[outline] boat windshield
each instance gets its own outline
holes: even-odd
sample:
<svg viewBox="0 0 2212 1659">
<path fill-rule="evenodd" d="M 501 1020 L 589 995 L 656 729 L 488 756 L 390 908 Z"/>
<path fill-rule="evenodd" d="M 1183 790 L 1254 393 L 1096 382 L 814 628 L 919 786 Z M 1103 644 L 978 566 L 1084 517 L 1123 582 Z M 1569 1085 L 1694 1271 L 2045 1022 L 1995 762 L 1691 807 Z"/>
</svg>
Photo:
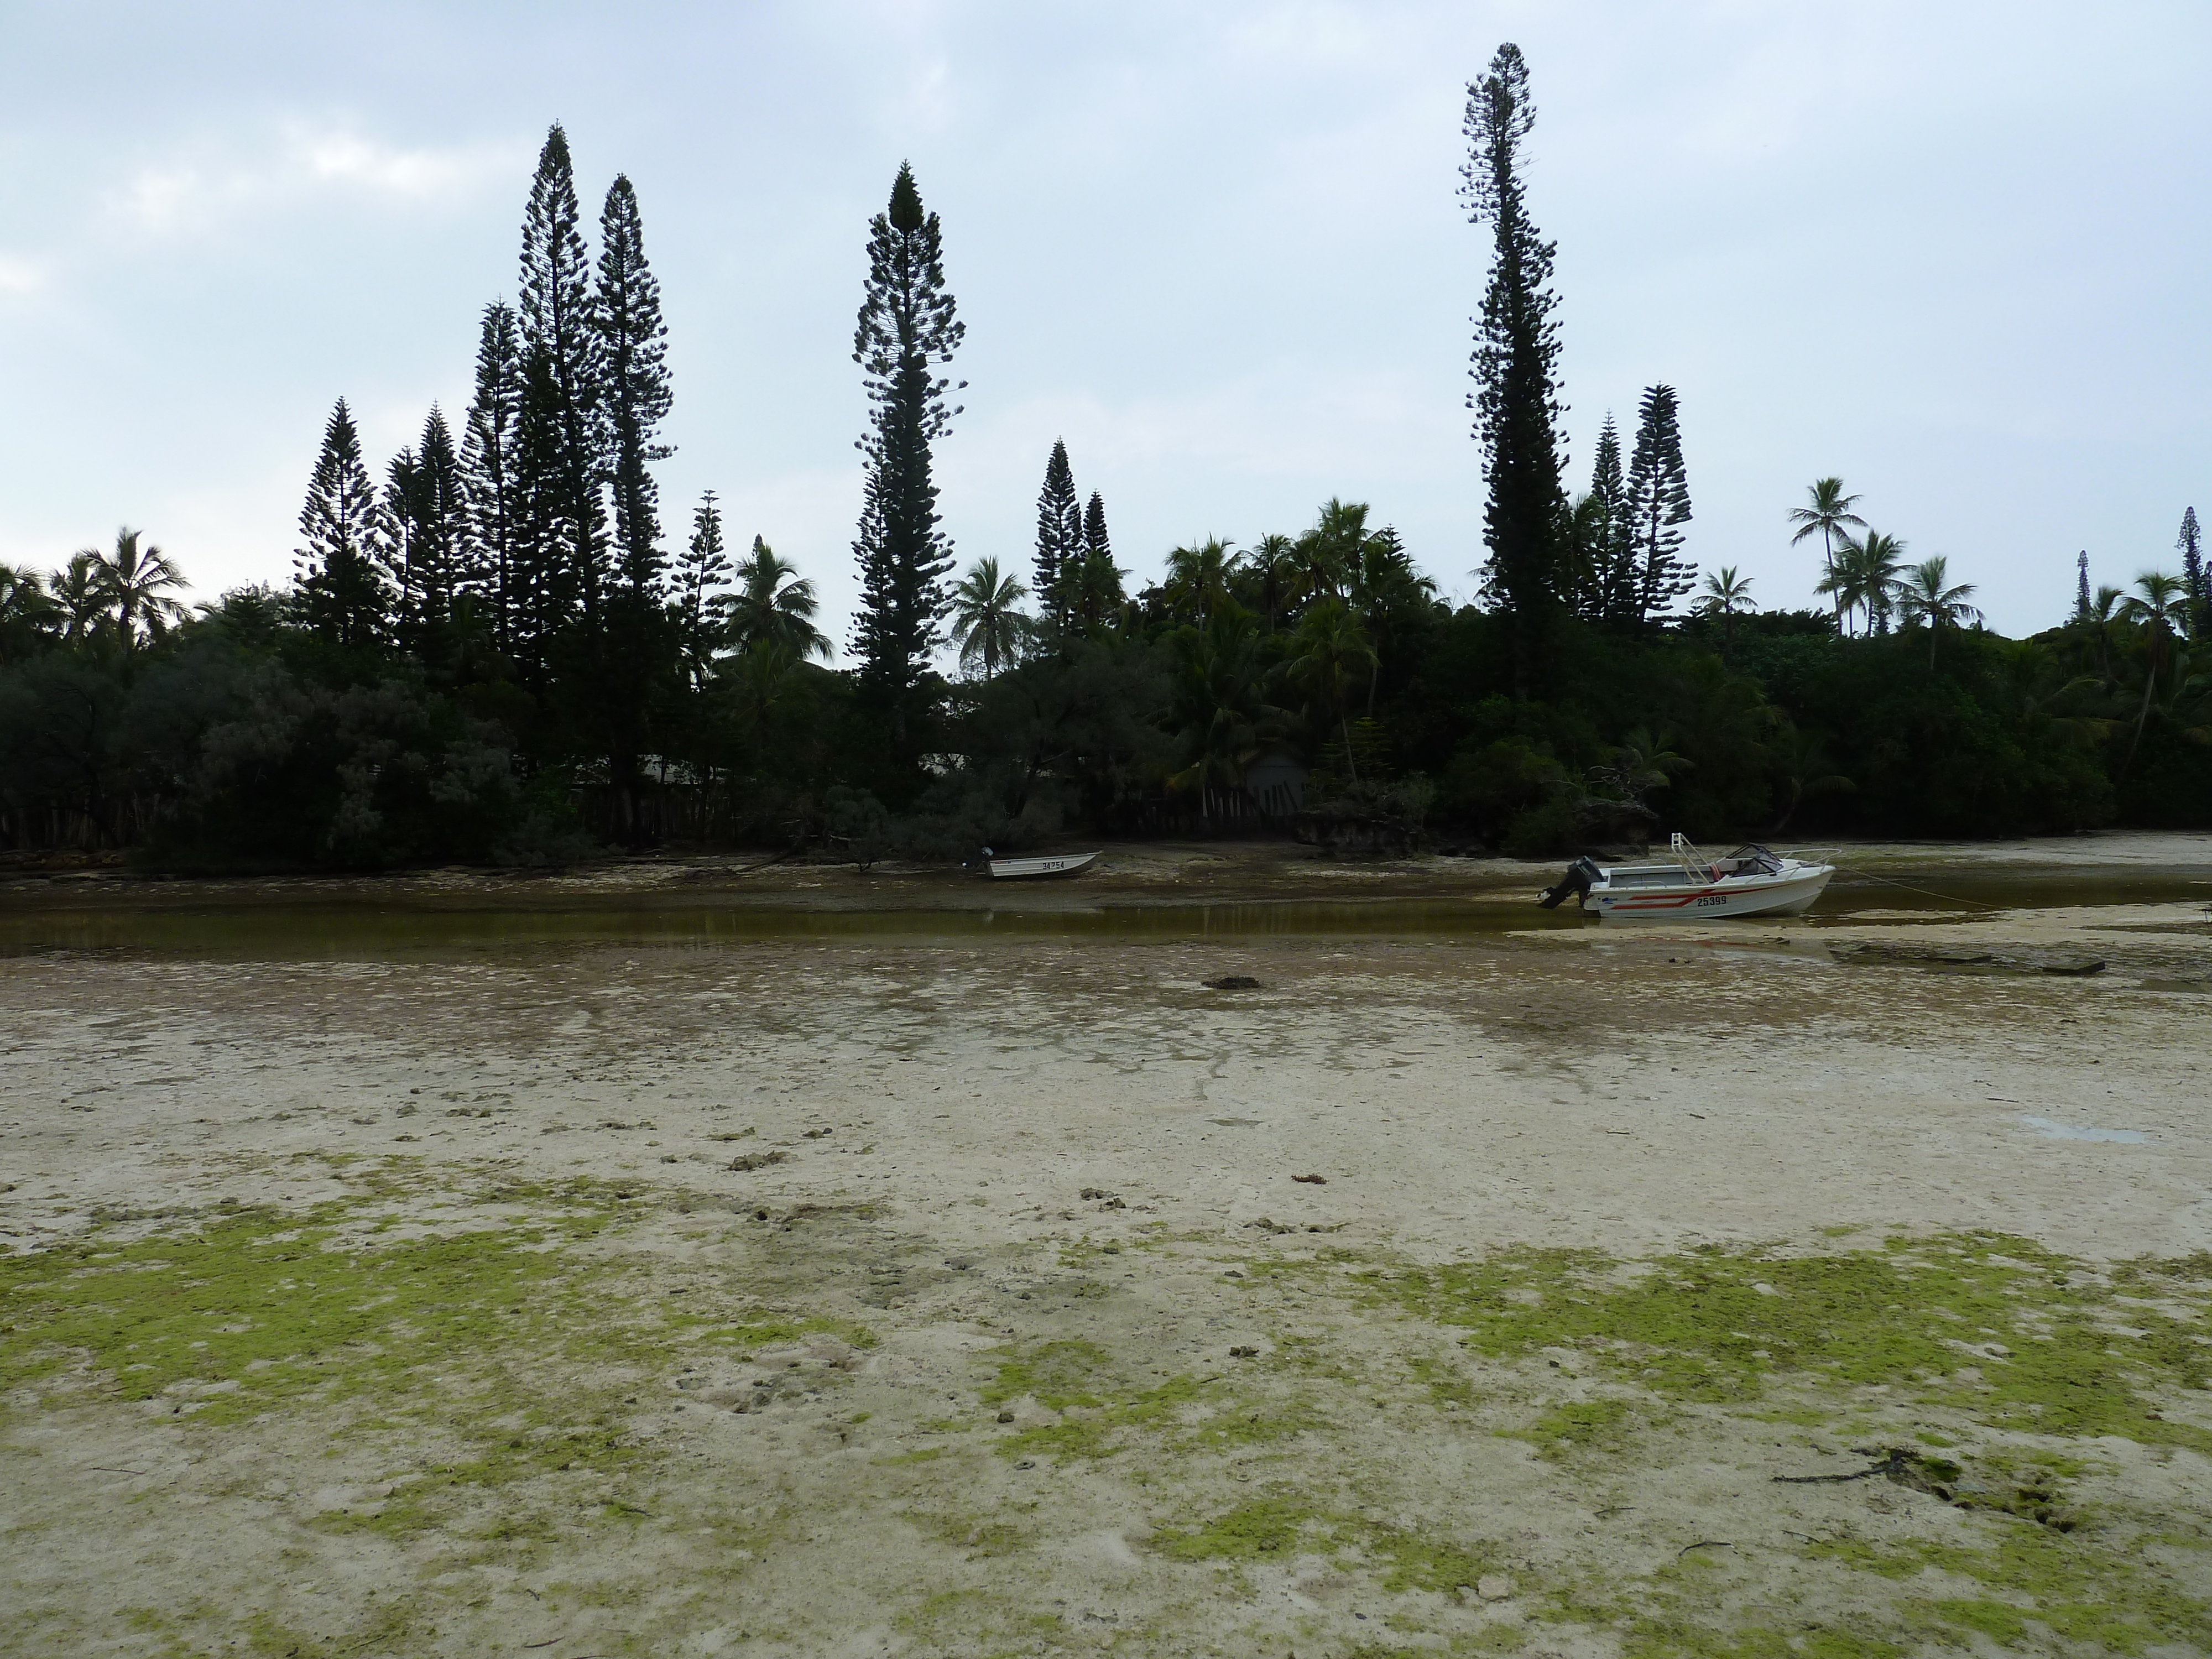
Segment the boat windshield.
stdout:
<svg viewBox="0 0 2212 1659">
<path fill-rule="evenodd" d="M 1671 837 L 1670 850 L 1687 878 L 1698 882 L 1717 882 L 1735 878 L 1781 875 L 1784 861 L 1766 847 L 1756 843 L 1741 845 L 1726 857 L 1712 860 L 1679 831 Z"/>
<path fill-rule="evenodd" d="M 1771 876 L 1781 874 L 1784 861 L 1769 848 L 1759 844 L 1747 844 L 1737 848 L 1719 864 L 1724 873 L 1741 877 L 1756 875 Z"/>
</svg>

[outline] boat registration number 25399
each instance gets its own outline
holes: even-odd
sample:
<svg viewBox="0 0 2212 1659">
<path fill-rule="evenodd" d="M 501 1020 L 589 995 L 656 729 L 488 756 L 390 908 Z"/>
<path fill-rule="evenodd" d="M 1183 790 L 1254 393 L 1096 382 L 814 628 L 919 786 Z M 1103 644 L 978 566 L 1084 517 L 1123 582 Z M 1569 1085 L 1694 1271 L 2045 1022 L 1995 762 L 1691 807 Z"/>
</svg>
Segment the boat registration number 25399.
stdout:
<svg viewBox="0 0 2212 1659">
<path fill-rule="evenodd" d="M 1729 902 L 1725 896 L 1715 894 L 1701 896 L 1695 901 L 1698 908 L 1723 905 Z"/>
</svg>

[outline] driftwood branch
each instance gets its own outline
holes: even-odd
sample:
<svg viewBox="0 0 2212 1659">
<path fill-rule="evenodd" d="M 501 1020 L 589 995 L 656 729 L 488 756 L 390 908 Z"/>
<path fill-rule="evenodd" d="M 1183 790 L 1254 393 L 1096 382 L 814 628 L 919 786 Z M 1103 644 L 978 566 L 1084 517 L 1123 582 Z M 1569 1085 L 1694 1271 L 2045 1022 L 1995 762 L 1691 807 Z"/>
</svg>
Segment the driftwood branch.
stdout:
<svg viewBox="0 0 2212 1659">
<path fill-rule="evenodd" d="M 1911 1454 L 1901 1449 L 1892 1448 L 1887 1450 L 1877 1462 L 1861 1470 L 1843 1474 L 1802 1476 L 1776 1475 L 1771 1478 L 1774 1482 L 1788 1484 L 1842 1484 L 1881 1476 L 1899 1480 L 1907 1473 Z M 1870 1449 L 1856 1449 L 1863 1455 L 1875 1455 Z"/>
</svg>

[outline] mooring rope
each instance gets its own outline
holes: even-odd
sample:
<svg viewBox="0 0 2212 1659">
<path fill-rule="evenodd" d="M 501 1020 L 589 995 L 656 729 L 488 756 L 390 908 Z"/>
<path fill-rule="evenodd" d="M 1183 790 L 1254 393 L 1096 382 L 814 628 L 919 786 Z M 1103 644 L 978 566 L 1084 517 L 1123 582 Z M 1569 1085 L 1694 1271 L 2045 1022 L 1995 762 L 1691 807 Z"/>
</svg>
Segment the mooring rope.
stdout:
<svg viewBox="0 0 2212 1659">
<path fill-rule="evenodd" d="M 1837 866 L 1837 872 L 1850 875 L 1862 880 L 1893 886 L 1927 896 L 1932 896 L 1948 903 L 1972 906 L 1991 911 L 1999 911 L 2008 908 L 1938 891 L 1894 880 L 1869 872 Z"/>
</svg>

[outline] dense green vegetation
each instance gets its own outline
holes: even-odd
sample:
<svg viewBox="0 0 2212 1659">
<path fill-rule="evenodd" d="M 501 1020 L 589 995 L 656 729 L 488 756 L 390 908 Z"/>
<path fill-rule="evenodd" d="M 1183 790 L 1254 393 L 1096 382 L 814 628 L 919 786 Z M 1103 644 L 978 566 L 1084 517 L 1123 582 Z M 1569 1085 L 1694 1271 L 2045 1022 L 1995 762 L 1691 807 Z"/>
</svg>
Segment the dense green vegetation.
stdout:
<svg viewBox="0 0 2212 1659">
<path fill-rule="evenodd" d="M 1306 529 L 1172 550 L 1160 582 L 1132 593 L 1109 542 L 1103 496 L 1080 494 L 1065 445 L 1049 446 L 1030 582 L 985 558 L 953 584 L 932 456 L 959 413 L 942 372 L 965 337 L 946 278 L 944 230 L 904 166 L 871 231 L 854 349 L 872 404 L 854 550 L 862 595 L 847 662 L 831 666 L 812 586 L 759 536 L 733 568 L 713 493 L 695 508 L 687 548 L 670 557 L 653 471 L 672 394 L 658 291 L 630 180 L 614 179 L 590 258 L 563 132 L 550 133 L 526 204 L 517 306 L 489 305 L 460 441 L 437 408 L 375 483 L 344 401 L 332 410 L 302 514 L 295 581 L 182 608 L 183 572 L 132 531 L 50 573 L 0 568 L 0 847 L 122 847 L 179 867 L 566 860 L 595 843 L 714 841 L 935 858 L 1035 843 L 1056 833 L 1254 829 L 1270 808 L 1247 785 L 1263 760 L 1310 768 L 1304 799 L 1352 845 L 1479 844 L 1533 855 L 1680 828 L 1703 837 L 1826 830 L 1951 836 L 2212 823 L 2212 617 L 2193 507 L 2182 523 L 2179 575 L 2145 570 L 2128 591 L 2081 583 L 2069 621 L 2023 641 L 1990 634 L 1943 557 L 1908 563 L 1905 542 L 1869 527 L 1836 478 L 1776 519 L 1819 567 L 1833 611 L 1765 614 L 1733 566 L 1698 579 L 1682 549 L 1692 510 L 1674 388 L 1645 388 L 1631 445 L 1607 422 L 1586 493 L 1565 490 L 1551 251 L 1531 222 L 1521 157 L 1533 120 L 1526 62 L 1509 45 L 1469 91 L 1465 201 L 1492 244 L 1468 398 L 1488 492 L 1481 598 L 1455 611 L 1368 505 L 1331 499 Z"/>
<path fill-rule="evenodd" d="M 1706 836 L 1831 830 L 1944 836 L 2212 823 L 2212 696 L 2171 610 L 2106 593 L 2088 614 L 2028 641 L 1926 623 L 1845 638 L 1826 615 L 1713 612 L 1639 630 L 1561 619 L 1540 661 L 1547 694 L 1516 699 L 1505 615 L 1440 605 L 1388 530 L 1368 530 L 1364 508 L 1334 502 L 1304 535 L 1266 538 L 1244 558 L 1215 544 L 1174 551 L 1166 581 L 1122 603 L 1103 625 L 1044 631 L 1006 600 L 1009 576 L 963 583 L 955 611 L 973 673 L 927 681 L 927 765 L 891 769 L 855 678 L 809 660 L 819 643 L 787 565 L 758 546 L 700 653 L 677 652 L 654 678 L 644 751 L 665 757 L 672 783 L 646 782 L 631 812 L 637 835 L 835 844 L 857 855 L 963 855 L 979 842 L 1018 847 L 1078 823 L 1103 830 L 1235 826 L 1247 769 L 1277 749 L 1312 761 L 1315 790 L 1374 814 L 1427 819 L 1432 836 L 1532 854 L 1668 826 Z M 297 596 L 246 589 L 186 617 L 167 618 L 141 598 L 130 618 L 108 555 L 93 605 L 73 610 L 21 576 L 11 580 L 0 671 L 0 813 L 14 845 L 131 845 L 188 868 L 277 863 L 364 867 L 425 860 L 565 860 L 588 843 L 580 806 L 615 836 L 606 757 L 572 747 L 565 685 L 537 697 L 489 650 L 439 666 L 393 647 L 349 646 L 317 631 Z M 683 605 L 669 605 L 668 634 L 690 633 Z"/>
</svg>

